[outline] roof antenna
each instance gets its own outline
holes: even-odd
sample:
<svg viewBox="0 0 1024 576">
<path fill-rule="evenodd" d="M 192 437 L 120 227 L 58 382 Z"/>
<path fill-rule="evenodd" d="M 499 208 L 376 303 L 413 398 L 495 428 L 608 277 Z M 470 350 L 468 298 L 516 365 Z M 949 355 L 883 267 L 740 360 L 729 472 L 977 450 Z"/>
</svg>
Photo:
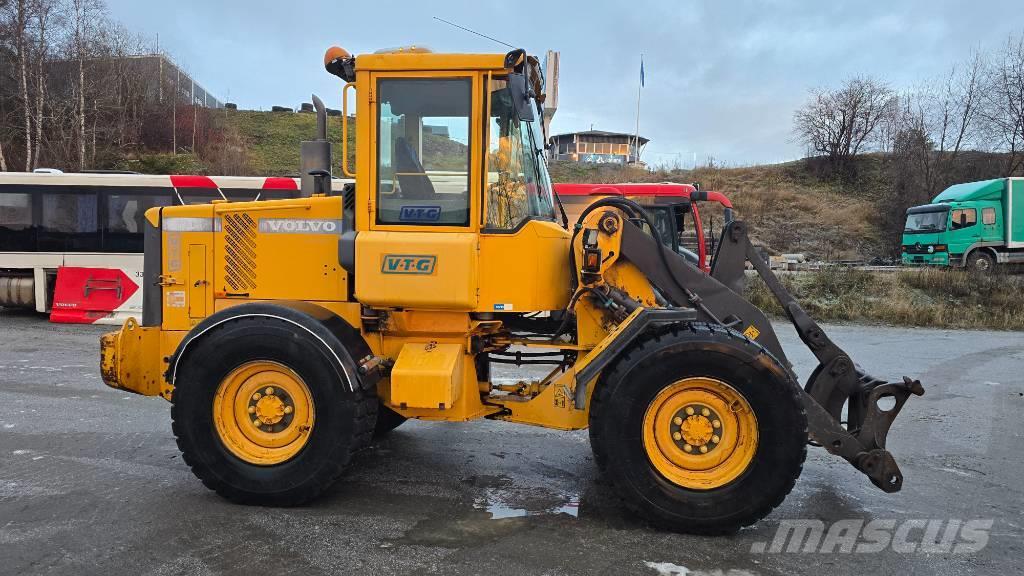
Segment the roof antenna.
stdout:
<svg viewBox="0 0 1024 576">
<path fill-rule="evenodd" d="M 516 49 L 517 47 L 507 43 L 473 30 L 454 23 L 436 16 L 433 16 L 434 19 L 449 25 L 487 39 L 510 48 Z"/>
</svg>

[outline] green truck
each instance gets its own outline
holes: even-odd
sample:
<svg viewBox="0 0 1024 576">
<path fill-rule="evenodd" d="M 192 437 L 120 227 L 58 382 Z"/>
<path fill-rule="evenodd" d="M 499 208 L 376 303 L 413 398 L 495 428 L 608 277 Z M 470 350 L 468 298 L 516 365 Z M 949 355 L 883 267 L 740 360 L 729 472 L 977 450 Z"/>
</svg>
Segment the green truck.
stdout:
<svg viewBox="0 0 1024 576">
<path fill-rule="evenodd" d="M 906 224 L 902 238 L 902 261 L 904 265 L 965 267 L 978 272 L 990 272 L 999 264 L 1024 263 L 1024 178 L 1001 178 L 953 185 L 934 198 L 931 204 L 908 208 Z"/>
</svg>

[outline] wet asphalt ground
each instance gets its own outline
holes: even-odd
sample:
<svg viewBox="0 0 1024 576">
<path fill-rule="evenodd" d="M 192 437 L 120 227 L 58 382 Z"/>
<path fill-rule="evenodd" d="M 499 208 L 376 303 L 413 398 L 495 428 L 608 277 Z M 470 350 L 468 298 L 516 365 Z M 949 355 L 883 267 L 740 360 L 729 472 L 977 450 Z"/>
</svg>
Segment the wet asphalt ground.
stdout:
<svg viewBox="0 0 1024 576">
<path fill-rule="evenodd" d="M 0 312 L 0 574 L 260 574 L 724 574 L 1019 574 L 1024 553 L 1024 464 L 1021 427 L 1024 408 L 1024 333 L 946 331 L 854 326 L 830 326 L 831 336 L 876 376 L 920 376 L 927 396 L 912 399 L 890 434 L 889 444 L 906 477 L 903 493 L 885 495 L 844 462 L 812 448 L 801 479 L 783 505 L 762 522 L 731 537 L 706 538 L 660 532 L 627 513 L 595 470 L 586 432 L 567 433 L 487 421 L 459 424 L 407 423 L 359 456 L 334 491 L 311 505 L 290 510 L 235 506 L 203 488 L 182 462 L 171 434 L 168 403 L 105 388 L 98 374 L 98 335 L 109 328 L 50 325 L 40 316 Z M 802 519 L 853 523 L 856 542 L 863 523 L 888 527 L 895 543 L 875 552 L 771 552 L 779 524 Z M 980 521 L 987 544 L 978 552 L 958 552 L 919 545 L 928 519 L 942 523 Z M 782 325 L 779 332 L 802 378 L 813 368 L 812 357 Z"/>
</svg>

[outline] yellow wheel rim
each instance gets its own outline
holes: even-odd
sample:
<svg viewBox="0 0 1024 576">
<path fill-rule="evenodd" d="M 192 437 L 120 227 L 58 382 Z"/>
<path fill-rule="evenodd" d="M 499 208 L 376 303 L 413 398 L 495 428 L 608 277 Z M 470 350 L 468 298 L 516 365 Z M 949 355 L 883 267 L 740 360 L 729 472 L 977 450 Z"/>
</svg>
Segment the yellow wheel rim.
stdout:
<svg viewBox="0 0 1024 576">
<path fill-rule="evenodd" d="M 643 423 L 643 445 L 650 462 L 661 475 L 672 483 L 688 489 L 707 490 L 718 488 L 736 479 L 750 466 L 756 452 L 758 441 L 757 420 L 747 401 L 736 389 L 722 381 L 705 377 L 693 377 L 680 380 L 664 388 L 648 406 Z"/>
<path fill-rule="evenodd" d="M 314 422 L 314 407 L 311 393 L 302 378 L 284 365 L 269 361 L 253 361 L 238 367 L 226 376 L 219 386 L 214 399 L 213 411 L 216 430 L 222 443 L 237 457 L 251 464 L 267 466 L 282 463 L 294 457 L 307 444 Z"/>
</svg>

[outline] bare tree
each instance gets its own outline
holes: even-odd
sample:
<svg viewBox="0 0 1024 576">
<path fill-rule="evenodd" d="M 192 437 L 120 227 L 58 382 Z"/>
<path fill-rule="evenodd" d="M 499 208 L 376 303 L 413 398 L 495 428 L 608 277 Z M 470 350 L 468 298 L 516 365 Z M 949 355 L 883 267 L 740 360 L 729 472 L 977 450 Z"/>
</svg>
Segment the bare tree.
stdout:
<svg viewBox="0 0 1024 576">
<path fill-rule="evenodd" d="M 1024 35 L 1017 37 L 1010 36 L 1005 45 L 995 56 L 986 79 L 986 88 L 981 108 L 985 135 L 995 150 L 1006 154 L 1005 173 L 1009 175 L 1021 172 L 1024 167 Z"/>
<path fill-rule="evenodd" d="M 10 0 L 0 0 L 0 50 L 4 50 L 10 37 L 9 28 Z M 0 171 L 7 171 L 7 164 L 3 146 L 4 139 L 7 135 L 5 130 L 0 130 Z M 0 128 L 4 122 L 5 110 L 3 104 L 3 94 L 0 90 Z M 6 75 L 0 66 L 0 81 L 6 81 Z"/>
<path fill-rule="evenodd" d="M 28 72 L 29 49 L 27 40 L 29 22 L 31 18 L 29 0 L 13 0 L 4 6 L 5 27 L 13 39 L 19 87 L 19 97 L 23 113 L 23 133 L 25 153 L 25 170 L 30 172 L 32 160 L 32 132 L 30 106 Z"/>
<path fill-rule="evenodd" d="M 850 160 L 876 141 L 880 126 L 892 112 L 895 100 L 892 90 L 881 81 L 868 77 L 858 76 L 846 81 L 838 90 L 813 90 L 809 101 L 794 113 L 794 129 L 798 138 L 814 153 L 826 156 L 833 169 L 844 171 L 849 168 Z"/>
<path fill-rule="evenodd" d="M 917 201 L 930 196 L 941 186 L 948 185 L 961 153 L 975 143 L 974 139 L 979 129 L 979 109 L 985 86 L 986 63 L 983 54 L 976 52 L 965 62 L 953 66 L 947 75 L 940 80 L 923 84 L 918 89 L 899 95 L 897 112 L 892 117 L 888 131 L 891 138 L 892 164 L 899 181 L 913 180 L 915 190 L 907 194 Z"/>
<path fill-rule="evenodd" d="M 35 135 L 35 147 L 33 152 L 31 166 L 35 167 L 39 165 L 39 158 L 43 145 L 43 130 L 47 72 L 46 67 L 49 57 L 49 24 L 55 8 L 53 0 L 34 0 L 34 16 L 36 25 L 35 70 L 35 108 L 34 113 Z"/>
<path fill-rule="evenodd" d="M 76 118 L 78 153 L 77 163 L 80 170 L 84 170 L 86 166 L 86 117 L 87 113 L 86 102 L 86 62 L 90 56 L 90 40 L 98 34 L 97 26 L 104 22 L 105 6 L 102 0 L 70 0 L 70 44 L 77 66 L 77 99 Z"/>
<path fill-rule="evenodd" d="M 952 68 L 943 85 L 933 96 L 931 106 L 934 118 L 931 122 L 934 126 L 933 130 L 937 133 L 935 140 L 940 153 L 949 153 L 951 160 L 955 160 L 977 131 L 977 122 L 981 99 L 983 95 L 986 64 L 984 57 L 981 52 L 975 51 L 965 63 Z"/>
</svg>

